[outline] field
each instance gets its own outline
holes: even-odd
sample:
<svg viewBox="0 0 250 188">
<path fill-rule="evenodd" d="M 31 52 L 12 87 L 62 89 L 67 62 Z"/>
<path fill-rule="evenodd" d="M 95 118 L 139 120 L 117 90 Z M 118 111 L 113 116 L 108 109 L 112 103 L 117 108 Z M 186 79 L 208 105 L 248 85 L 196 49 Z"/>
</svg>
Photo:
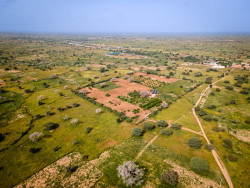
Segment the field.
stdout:
<svg viewBox="0 0 250 188">
<path fill-rule="evenodd" d="M 0 187 L 70 187 L 75 186 L 84 187 L 126 187 L 122 179 L 118 177 L 117 167 L 127 161 L 133 161 L 144 171 L 143 182 L 139 187 L 220 187 L 232 187 L 218 165 L 224 164 L 234 187 L 249 187 L 249 178 L 250 110 L 249 106 L 250 98 L 249 70 L 232 68 L 231 64 L 250 63 L 250 39 L 246 36 L 205 36 L 147 37 L 143 38 L 114 36 L 110 37 L 71 36 L 33 35 L 14 35 L 0 34 L 0 183 Z M 192 167 L 191 160 L 198 157 L 206 161 L 210 170 L 199 172 Z M 163 180 L 162 175 L 171 170 L 176 171 L 179 177 L 177 185 L 170 185 Z M 192 147 L 190 143 L 191 137 L 201 142 L 198 148 Z M 217 69 L 211 68 L 215 61 L 227 68 Z M 131 136 L 136 127 L 143 131 L 140 136 Z M 210 150 L 217 152 L 222 161 L 218 163 Z M 167 121 L 166 127 L 158 125 L 160 120 Z M 196 113 L 204 131 L 205 136 L 194 114 Z M 121 54 L 105 55 L 122 51 Z M 173 128 L 170 124 L 176 124 L 178 128 Z M 153 89 L 157 90 L 156 94 L 152 94 Z M 193 108 L 200 98 L 199 104 Z"/>
</svg>

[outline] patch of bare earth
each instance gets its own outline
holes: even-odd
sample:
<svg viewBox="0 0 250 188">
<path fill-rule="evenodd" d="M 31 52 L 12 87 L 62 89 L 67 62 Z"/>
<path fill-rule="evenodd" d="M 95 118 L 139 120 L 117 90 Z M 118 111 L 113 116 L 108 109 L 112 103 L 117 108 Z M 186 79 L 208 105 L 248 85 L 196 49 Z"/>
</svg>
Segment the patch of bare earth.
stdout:
<svg viewBox="0 0 250 188">
<path fill-rule="evenodd" d="M 185 168 L 178 165 L 170 160 L 163 160 L 168 164 L 170 164 L 173 168 L 173 170 L 177 172 L 179 175 L 179 182 L 185 187 L 190 187 L 195 188 L 193 187 L 202 188 L 210 188 L 211 186 L 214 187 L 220 187 L 218 183 L 214 181 L 201 176 L 193 172 L 188 170 Z"/>
<path fill-rule="evenodd" d="M 124 112 L 126 116 L 131 117 L 138 116 L 136 115 L 143 117 L 143 118 L 148 117 L 146 116 L 150 114 L 150 111 L 141 109 L 138 105 L 125 102 L 119 99 L 118 96 L 125 95 L 135 90 L 140 91 L 146 90 L 150 92 L 150 88 L 134 83 L 130 83 L 129 81 L 121 79 L 116 79 L 118 80 L 114 83 L 122 87 L 120 87 L 106 92 L 100 90 L 96 88 L 92 88 L 91 90 L 88 88 L 84 88 L 84 90 L 87 90 L 87 96 L 92 98 L 95 97 L 97 102 L 102 104 L 113 109 L 114 109 L 119 112 Z M 133 113 L 132 110 L 139 108 L 140 112 L 136 114 Z M 107 92 L 110 96 L 108 97 L 104 96 Z"/>
<path fill-rule="evenodd" d="M 101 178 L 103 174 L 100 170 L 96 168 L 94 164 L 99 160 L 101 161 L 105 156 L 107 156 L 105 152 L 97 159 L 88 162 L 84 162 L 80 153 L 75 152 L 71 153 L 46 167 L 32 176 L 28 179 L 16 186 L 17 188 L 28 187 L 65 187 L 91 187 Z M 69 165 L 74 166 L 78 166 L 77 170 L 72 173 L 67 173 L 66 169 Z"/>
<path fill-rule="evenodd" d="M 5 82 L 1 79 L 0 80 L 0 86 L 5 86 Z"/>
<path fill-rule="evenodd" d="M 232 131 L 230 131 L 228 132 L 239 140 L 247 143 L 250 143 L 250 131 L 246 130 L 239 129 L 235 129 Z"/>
<path fill-rule="evenodd" d="M 150 74 L 142 73 L 135 73 L 134 76 L 139 76 L 141 75 L 146 78 L 152 78 L 150 79 L 160 81 L 162 82 L 171 83 L 179 81 L 181 79 L 173 78 L 167 78 L 163 76 L 154 75 Z"/>
</svg>

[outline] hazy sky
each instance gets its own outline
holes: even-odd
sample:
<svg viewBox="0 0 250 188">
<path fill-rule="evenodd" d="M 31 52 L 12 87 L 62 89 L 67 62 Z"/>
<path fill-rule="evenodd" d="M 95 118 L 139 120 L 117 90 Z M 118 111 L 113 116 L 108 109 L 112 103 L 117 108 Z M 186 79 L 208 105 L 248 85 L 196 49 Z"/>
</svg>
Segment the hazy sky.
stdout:
<svg viewBox="0 0 250 188">
<path fill-rule="evenodd" d="M 99 32 L 141 32 L 148 33 L 152 32 L 169 33 L 194 33 L 241 32 L 245 32 L 250 33 L 250 0 L 0 0 L 0 32 L 49 32 L 70 33 Z"/>
</svg>

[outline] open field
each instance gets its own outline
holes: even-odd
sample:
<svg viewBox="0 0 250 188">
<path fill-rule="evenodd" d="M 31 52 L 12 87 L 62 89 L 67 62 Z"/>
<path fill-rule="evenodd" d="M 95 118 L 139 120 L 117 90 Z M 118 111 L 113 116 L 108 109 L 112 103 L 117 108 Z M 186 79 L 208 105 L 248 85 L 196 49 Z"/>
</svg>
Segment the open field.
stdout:
<svg viewBox="0 0 250 188">
<path fill-rule="evenodd" d="M 0 34 L 0 187 L 107 187 L 126 187 L 122 179 L 118 177 L 117 167 L 127 161 L 134 161 L 144 172 L 142 187 L 220 187 L 229 187 L 213 155 L 214 151 L 220 157 L 228 172 L 234 187 L 249 187 L 249 161 L 250 97 L 249 70 L 230 68 L 234 62 L 240 66 L 242 62 L 249 64 L 250 55 L 249 50 L 250 40 L 248 36 L 194 37 L 124 37 L 62 36 L 10 35 Z M 192 158 L 200 158 L 206 161 L 209 167 L 208 171 L 196 171 L 191 164 Z M 171 170 L 176 171 L 179 177 L 178 183 L 173 186 L 163 180 L 162 175 Z M 215 62 L 227 67 L 220 69 L 211 69 Z M 134 136 L 134 131 L 135 127 L 143 130 L 140 136 Z M 201 100 L 195 109 L 196 119 L 192 110 L 199 97 Z M 191 139 L 198 140 L 198 147 L 192 145 Z M 206 135 L 205 137 L 198 123 L 198 118 Z M 168 124 L 161 125 L 159 120 L 165 120 Z M 105 55 L 122 51 L 120 55 Z M 156 94 L 152 94 L 153 89 L 157 90 Z M 140 91 L 148 91 L 141 95 Z M 206 141 L 207 136 L 210 145 Z"/>
</svg>

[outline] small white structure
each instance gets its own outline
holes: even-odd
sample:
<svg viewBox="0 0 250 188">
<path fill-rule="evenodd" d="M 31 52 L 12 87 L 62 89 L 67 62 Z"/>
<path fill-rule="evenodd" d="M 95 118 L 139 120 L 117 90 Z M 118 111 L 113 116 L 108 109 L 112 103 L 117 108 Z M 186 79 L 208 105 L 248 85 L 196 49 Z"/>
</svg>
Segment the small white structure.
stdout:
<svg viewBox="0 0 250 188">
<path fill-rule="evenodd" d="M 212 65 L 212 69 L 216 69 L 225 68 L 225 66 L 218 65 L 214 65 L 213 67 Z"/>
<path fill-rule="evenodd" d="M 101 107 L 100 109 L 99 107 L 97 110 L 96 108 L 96 113 L 101 113 L 102 111 Z"/>
</svg>

